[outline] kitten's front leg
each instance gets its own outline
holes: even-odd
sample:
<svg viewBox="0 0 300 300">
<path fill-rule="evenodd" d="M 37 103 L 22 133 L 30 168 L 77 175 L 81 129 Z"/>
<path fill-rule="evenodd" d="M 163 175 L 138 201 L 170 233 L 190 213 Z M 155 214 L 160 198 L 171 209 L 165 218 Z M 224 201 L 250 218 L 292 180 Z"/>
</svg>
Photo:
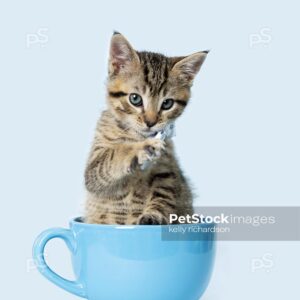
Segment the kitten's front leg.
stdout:
<svg viewBox="0 0 300 300">
<path fill-rule="evenodd" d="M 154 174 L 150 177 L 149 183 L 152 187 L 153 191 L 151 196 L 148 200 L 145 208 L 142 215 L 137 219 L 137 224 L 144 225 L 164 225 L 170 223 L 169 216 L 177 212 L 177 208 L 176 201 L 179 197 L 180 191 L 178 179 L 175 172 L 169 171 L 161 171 Z"/>
<path fill-rule="evenodd" d="M 169 218 L 170 214 L 177 212 L 176 211 L 175 199 L 163 194 L 158 194 L 160 195 L 154 195 L 148 204 L 142 215 L 138 218 L 137 224 L 144 225 L 165 225 L 170 223 L 170 222 Z"/>
<path fill-rule="evenodd" d="M 163 141 L 156 139 L 146 139 L 145 141 L 133 143 L 115 144 L 111 145 L 95 144 L 91 153 L 85 173 L 85 180 L 88 191 L 95 193 L 106 193 L 111 191 L 113 192 L 120 187 L 122 188 L 124 181 L 138 170 L 143 170 L 145 166 L 151 164 L 159 157 L 165 146 Z"/>
</svg>

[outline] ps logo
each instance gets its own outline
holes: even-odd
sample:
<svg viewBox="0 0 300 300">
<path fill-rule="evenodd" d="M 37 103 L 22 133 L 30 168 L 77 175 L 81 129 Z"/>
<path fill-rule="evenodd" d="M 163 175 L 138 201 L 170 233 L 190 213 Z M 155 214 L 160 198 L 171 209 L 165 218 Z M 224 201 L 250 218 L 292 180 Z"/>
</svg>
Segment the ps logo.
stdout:
<svg viewBox="0 0 300 300">
<path fill-rule="evenodd" d="M 273 255 L 270 253 L 265 253 L 262 257 L 258 258 L 253 258 L 251 262 L 251 271 L 254 272 L 260 270 L 268 272 L 274 267 Z"/>
<path fill-rule="evenodd" d="M 271 33 L 271 29 L 266 27 L 264 28 L 262 28 L 258 33 L 250 34 L 249 39 L 249 44 L 251 48 L 257 45 L 268 45 L 271 41 L 272 38 Z"/>
<path fill-rule="evenodd" d="M 34 45 L 38 45 L 40 47 L 45 47 L 49 39 L 48 36 L 47 31 L 48 33 L 48 28 L 39 28 L 36 33 L 33 33 L 27 34 L 26 39 L 26 45 L 28 49 Z"/>
</svg>

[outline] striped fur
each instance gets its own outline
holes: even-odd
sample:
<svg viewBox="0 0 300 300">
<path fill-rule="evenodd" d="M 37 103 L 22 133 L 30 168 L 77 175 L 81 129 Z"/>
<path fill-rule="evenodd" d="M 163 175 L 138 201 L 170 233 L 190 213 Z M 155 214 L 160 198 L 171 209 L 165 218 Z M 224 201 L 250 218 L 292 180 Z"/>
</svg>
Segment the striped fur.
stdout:
<svg viewBox="0 0 300 300">
<path fill-rule="evenodd" d="M 192 213 L 192 194 L 175 157 L 172 140 L 161 141 L 152 137 L 157 132 L 163 129 L 167 124 L 180 116 L 188 102 L 193 79 L 204 60 L 207 53 L 201 52 L 185 57 L 175 57 L 171 58 L 156 53 L 135 51 L 124 37 L 117 33 L 112 38 L 109 65 L 109 75 L 107 85 L 107 109 L 102 114 L 97 124 L 95 136 L 85 172 L 85 181 L 88 194 L 86 204 L 85 218 L 87 223 L 118 224 L 167 224 L 171 213 L 183 214 Z M 140 95 L 143 100 L 143 104 L 135 107 L 129 100 L 132 93 Z M 174 103 L 170 109 L 162 110 L 162 102 L 167 99 L 173 99 Z M 146 162 L 151 164 L 145 171 L 140 168 Z"/>
</svg>

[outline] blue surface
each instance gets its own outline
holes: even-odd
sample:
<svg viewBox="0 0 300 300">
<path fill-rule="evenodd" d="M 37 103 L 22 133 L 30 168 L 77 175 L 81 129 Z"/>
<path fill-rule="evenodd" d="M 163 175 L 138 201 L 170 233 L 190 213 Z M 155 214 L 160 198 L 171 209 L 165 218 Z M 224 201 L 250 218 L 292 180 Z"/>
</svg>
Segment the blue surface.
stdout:
<svg viewBox="0 0 300 300">
<path fill-rule="evenodd" d="M 79 222 L 75 219 L 70 222 L 70 229 L 53 228 L 45 231 L 36 239 L 33 249 L 33 256 L 39 270 L 46 278 L 67 291 L 84 298 L 91 300 L 117 300 L 121 299 L 136 300 L 198 300 L 204 292 L 209 282 L 212 271 L 215 253 L 215 245 L 213 233 L 199 233 L 199 240 L 166 241 L 162 240 L 162 226 L 128 226 L 106 225 L 92 225 Z M 64 240 L 72 254 L 72 260 L 76 281 L 71 281 L 64 279 L 52 271 L 47 265 L 44 259 L 44 249 L 48 241 L 54 238 L 60 238 Z"/>
</svg>

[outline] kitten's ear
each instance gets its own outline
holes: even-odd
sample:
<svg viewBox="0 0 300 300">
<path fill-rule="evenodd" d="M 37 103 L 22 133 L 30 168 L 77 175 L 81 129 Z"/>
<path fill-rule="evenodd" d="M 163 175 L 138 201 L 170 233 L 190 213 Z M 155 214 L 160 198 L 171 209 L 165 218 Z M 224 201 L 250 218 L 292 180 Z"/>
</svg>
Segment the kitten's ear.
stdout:
<svg viewBox="0 0 300 300">
<path fill-rule="evenodd" d="M 180 77 L 188 81 L 192 81 L 196 75 L 199 71 L 209 51 L 201 51 L 203 52 L 198 52 L 188 56 L 175 58 L 175 63 L 172 69 L 172 71 L 175 75 Z"/>
<path fill-rule="evenodd" d="M 122 72 L 129 72 L 139 64 L 139 58 L 136 52 L 122 34 L 115 31 L 111 39 L 110 51 L 109 60 L 109 71 L 110 75 L 116 75 Z"/>
</svg>

